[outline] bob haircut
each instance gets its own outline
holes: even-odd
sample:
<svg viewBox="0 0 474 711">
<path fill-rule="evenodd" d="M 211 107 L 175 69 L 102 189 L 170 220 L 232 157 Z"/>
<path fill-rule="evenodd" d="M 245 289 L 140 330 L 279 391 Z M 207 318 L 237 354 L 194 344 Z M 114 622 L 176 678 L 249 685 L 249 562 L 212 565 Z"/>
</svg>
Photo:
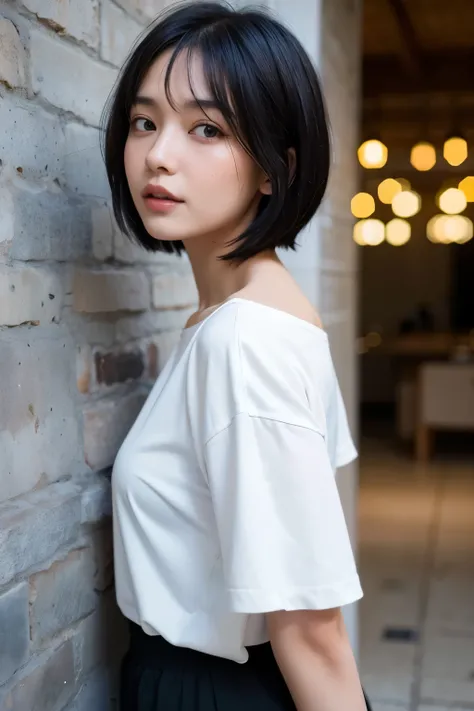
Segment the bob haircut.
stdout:
<svg viewBox="0 0 474 711">
<path fill-rule="evenodd" d="M 297 235 L 313 216 L 321 202 L 327 186 L 330 160 L 330 141 L 323 99 L 315 69 L 302 46 L 290 31 L 264 11 L 257 9 L 235 10 L 221 2 L 186 2 L 159 16 L 138 41 L 126 62 L 105 107 L 103 117 L 103 150 L 108 178 L 111 188 L 114 214 L 121 230 L 148 250 L 181 254 L 185 248 L 183 241 L 166 241 L 153 238 L 146 230 L 132 200 L 124 167 L 124 151 L 130 127 L 130 110 L 145 75 L 157 58 L 168 49 L 173 50 L 165 78 L 167 99 L 173 105 L 169 90 L 170 75 L 177 57 L 183 52 L 187 52 L 188 74 L 192 57 L 195 53 L 201 58 L 210 93 L 235 136 L 271 181 L 272 194 L 262 196 L 256 216 L 245 232 L 229 243 L 236 248 L 219 258 L 242 262 L 265 250 L 278 248 L 295 249 Z M 296 159 L 293 166 L 288 156 L 292 148 Z"/>
</svg>

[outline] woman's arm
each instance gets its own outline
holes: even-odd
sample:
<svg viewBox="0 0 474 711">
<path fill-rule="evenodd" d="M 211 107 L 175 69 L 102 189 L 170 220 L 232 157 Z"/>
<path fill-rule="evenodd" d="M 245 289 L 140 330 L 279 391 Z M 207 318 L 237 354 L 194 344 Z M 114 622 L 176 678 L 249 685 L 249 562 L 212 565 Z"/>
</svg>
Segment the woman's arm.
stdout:
<svg viewBox="0 0 474 711">
<path fill-rule="evenodd" d="M 272 646 L 276 660 L 292 696 L 298 711 L 366 711 L 366 705 L 355 661 L 348 638 L 340 608 L 324 610 L 278 611 L 267 614 L 267 622 Z"/>
</svg>

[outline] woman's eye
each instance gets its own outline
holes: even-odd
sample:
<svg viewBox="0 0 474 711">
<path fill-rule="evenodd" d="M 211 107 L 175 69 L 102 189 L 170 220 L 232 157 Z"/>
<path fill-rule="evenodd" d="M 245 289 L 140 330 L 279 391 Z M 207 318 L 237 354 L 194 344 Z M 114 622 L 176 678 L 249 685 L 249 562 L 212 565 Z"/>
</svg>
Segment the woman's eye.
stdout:
<svg viewBox="0 0 474 711">
<path fill-rule="evenodd" d="M 149 119 L 141 118 L 137 118 L 132 121 L 133 127 L 140 132 L 145 131 L 151 131 L 155 130 L 155 126 Z"/>
<path fill-rule="evenodd" d="M 215 126 L 211 124 L 202 124 L 193 128 L 193 132 L 200 137 L 208 139 L 211 139 L 216 137 L 222 135 L 222 132 Z"/>
</svg>

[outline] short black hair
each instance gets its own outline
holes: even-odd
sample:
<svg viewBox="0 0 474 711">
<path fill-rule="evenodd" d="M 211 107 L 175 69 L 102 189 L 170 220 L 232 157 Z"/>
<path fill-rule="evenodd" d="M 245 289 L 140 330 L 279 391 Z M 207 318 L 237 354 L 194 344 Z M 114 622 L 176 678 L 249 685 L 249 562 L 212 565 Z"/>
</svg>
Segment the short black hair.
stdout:
<svg viewBox="0 0 474 711">
<path fill-rule="evenodd" d="M 288 29 L 265 11 L 258 9 L 235 10 L 223 2 L 186 2 L 159 16 L 138 41 L 127 60 L 105 107 L 103 117 L 103 150 L 116 221 L 123 232 L 149 250 L 180 254 L 185 249 L 183 241 L 161 241 L 148 234 L 132 200 L 124 168 L 124 151 L 130 125 L 130 111 L 141 83 L 155 60 L 168 49 L 173 49 L 166 76 L 165 86 L 169 101 L 169 79 L 174 62 L 183 51 L 200 54 L 212 97 L 238 139 L 271 181 L 272 195 L 262 196 L 256 217 L 245 232 L 232 241 L 236 248 L 221 258 L 241 262 L 266 250 L 281 247 L 295 250 L 297 235 L 313 216 L 321 202 L 327 186 L 330 161 L 330 140 L 323 98 L 316 72 L 302 45 Z M 296 164 L 292 175 L 287 153 L 291 148 L 295 150 Z"/>
</svg>

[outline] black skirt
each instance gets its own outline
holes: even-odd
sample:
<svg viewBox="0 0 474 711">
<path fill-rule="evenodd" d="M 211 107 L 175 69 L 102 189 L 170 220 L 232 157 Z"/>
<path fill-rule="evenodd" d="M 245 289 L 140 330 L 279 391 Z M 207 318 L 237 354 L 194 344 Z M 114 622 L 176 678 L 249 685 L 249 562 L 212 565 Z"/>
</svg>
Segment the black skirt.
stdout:
<svg viewBox="0 0 474 711">
<path fill-rule="evenodd" d="M 184 648 L 174 646 L 159 636 L 149 636 L 137 625 L 131 623 L 131 645 L 121 665 L 120 711 L 297 711 L 274 657 L 270 643 L 249 647 L 249 659 L 247 663 L 241 664 L 225 659 Z"/>
</svg>

